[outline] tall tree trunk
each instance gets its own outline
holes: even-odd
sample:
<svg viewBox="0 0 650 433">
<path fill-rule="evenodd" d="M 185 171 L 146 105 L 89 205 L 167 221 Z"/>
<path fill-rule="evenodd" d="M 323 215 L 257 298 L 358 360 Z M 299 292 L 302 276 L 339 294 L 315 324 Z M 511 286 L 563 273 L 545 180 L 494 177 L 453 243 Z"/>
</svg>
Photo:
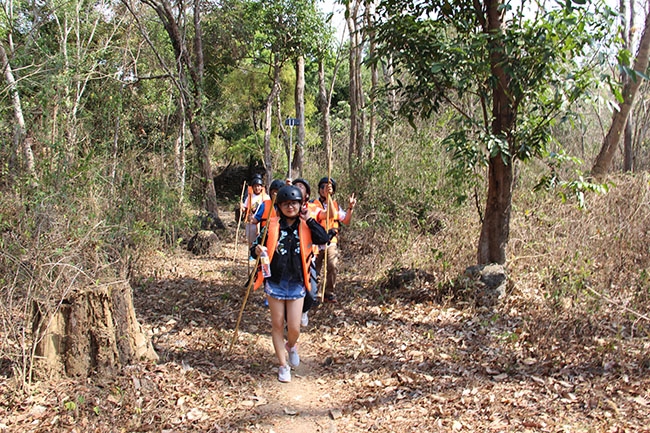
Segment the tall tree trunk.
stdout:
<svg viewBox="0 0 650 433">
<path fill-rule="evenodd" d="M 204 60 L 202 38 L 201 15 L 201 0 L 194 0 L 193 20 L 194 22 L 194 62 L 188 62 L 187 67 L 193 82 L 193 91 L 192 108 L 196 116 L 190 124 L 190 129 L 197 147 L 200 160 L 199 162 L 202 169 L 202 179 L 205 198 L 205 203 L 207 212 L 214 220 L 215 227 L 221 229 L 225 228 L 219 216 L 212 166 L 212 141 L 205 138 L 204 124 L 202 120 L 203 112 L 203 91 L 204 69 Z"/>
<path fill-rule="evenodd" d="M 266 174 L 266 181 L 268 185 L 272 181 L 273 173 L 272 169 L 271 146 L 272 122 L 272 107 L 275 99 L 280 91 L 280 77 L 281 65 L 277 64 L 274 65 L 273 80 L 271 90 L 266 100 L 265 105 L 264 130 L 264 162 Z"/>
<path fill-rule="evenodd" d="M 200 8 L 201 4 L 200 0 L 195 0 L 193 4 L 193 19 L 194 27 L 193 50 L 189 50 L 184 24 L 185 20 L 184 11 L 177 17 L 170 2 L 166 0 L 141 0 L 155 11 L 163 24 L 175 53 L 177 66 L 177 75 L 175 83 L 183 100 L 186 121 L 192 136 L 192 141 L 198 160 L 201 173 L 201 184 L 204 196 L 205 209 L 212 220 L 213 228 L 224 228 L 223 222 L 220 220 L 212 171 L 211 156 L 212 158 L 211 142 L 203 137 L 204 133 L 202 120 L 203 110 L 203 82 L 204 60 L 202 46 L 202 37 Z M 121 0 L 125 5 L 130 8 L 127 0 Z M 190 57 L 191 52 L 195 53 L 194 58 Z"/>
<path fill-rule="evenodd" d="M 349 88 L 350 118 L 350 140 L 348 158 L 349 168 L 352 171 L 360 159 L 360 155 L 362 154 L 364 129 L 362 114 L 363 107 L 361 75 L 360 71 L 361 63 L 360 53 L 362 49 L 360 31 L 358 23 L 358 17 L 360 4 L 360 0 L 348 0 L 346 3 L 346 20 L 350 39 L 349 50 Z"/>
<path fill-rule="evenodd" d="M 388 85 L 389 91 L 388 90 L 389 105 L 392 115 L 397 114 L 398 108 L 397 93 L 395 89 L 395 85 L 394 72 L 392 58 L 389 57 L 386 61 L 383 71 L 384 82 Z"/>
<path fill-rule="evenodd" d="M 625 172 L 629 172 L 633 171 L 634 154 L 633 141 L 634 143 L 633 132 L 634 128 L 633 125 L 634 119 L 631 111 L 628 117 L 624 133 L 624 150 L 623 169 Z"/>
<path fill-rule="evenodd" d="M 7 53 L 2 43 L 0 43 L 0 60 L 2 64 L 3 73 L 8 86 L 12 101 L 14 116 L 16 123 L 16 129 L 14 139 L 14 143 L 15 153 L 22 155 L 25 171 L 33 180 L 37 180 L 34 158 L 31 143 L 31 138 L 28 134 L 21 103 L 20 96 Z"/>
<path fill-rule="evenodd" d="M 179 115 L 181 119 L 181 123 L 179 126 L 178 135 L 174 147 L 174 166 L 177 183 L 177 187 L 179 192 L 179 202 L 183 202 L 184 197 L 186 170 L 186 154 L 185 150 L 186 144 L 186 122 L 183 107 L 182 109 L 182 101 L 179 105 Z"/>
<path fill-rule="evenodd" d="M 601 179 L 609 172 L 621 135 L 623 132 L 635 97 L 642 80 L 641 76 L 634 76 L 625 83 L 623 90 L 623 102 L 613 116 L 612 123 L 604 140 L 602 146 L 593 166 L 591 172 L 592 176 L 596 179 Z M 645 26 L 640 41 L 638 50 L 634 62 L 633 70 L 645 74 L 647 69 L 650 51 L 650 11 L 647 11 L 645 19 Z"/>
<path fill-rule="evenodd" d="M 318 65 L 319 100 L 319 106 L 321 113 L 321 133 L 323 149 L 324 149 L 328 156 L 332 150 L 330 148 L 331 144 L 330 113 L 330 101 L 326 86 L 324 62 L 321 56 Z"/>
<path fill-rule="evenodd" d="M 478 264 L 486 264 L 493 263 L 504 264 L 506 259 L 506 249 L 509 238 L 509 224 L 511 212 L 512 189 L 513 183 L 513 167 L 511 158 L 500 154 L 489 159 L 488 178 L 488 188 L 485 215 L 482 225 L 477 254 Z M 486 16 L 485 31 L 491 40 L 489 44 L 491 71 L 492 75 L 495 79 L 492 97 L 492 123 L 491 130 L 493 135 L 507 140 L 512 154 L 514 147 L 513 139 L 510 133 L 514 124 L 514 110 L 509 97 L 510 78 L 504 69 L 507 65 L 502 44 L 500 40 L 503 25 L 501 8 L 503 0 L 486 0 L 485 4 Z"/>
<path fill-rule="evenodd" d="M 292 178 L 293 174 L 291 169 L 291 147 L 293 144 L 293 127 L 289 127 L 291 132 L 287 133 L 287 128 L 285 128 L 285 119 L 283 119 L 282 110 L 282 102 L 280 93 L 279 91 L 275 98 L 276 112 L 276 116 L 278 123 L 279 134 L 281 137 L 283 145 L 285 150 L 285 154 L 287 163 L 287 169 L 286 173 L 285 178 Z"/>
<path fill-rule="evenodd" d="M 294 178 L 302 177 L 303 169 L 303 154 L 305 138 L 305 99 L 304 95 L 305 91 L 305 60 L 303 56 L 299 56 L 296 60 L 296 73 L 295 96 L 295 101 L 296 117 L 299 122 L 297 129 L 296 146 L 293 157 L 292 164 L 292 173 Z"/>
<path fill-rule="evenodd" d="M 623 137 L 624 149 L 623 171 L 628 172 L 633 171 L 633 164 L 634 120 L 634 110 L 631 108 L 627 121 Z M 635 3 L 633 0 L 629 1 L 630 5 L 629 12 L 630 10 L 629 21 L 626 15 L 626 0 L 620 0 L 620 11 L 623 23 L 622 29 L 622 33 L 627 49 L 631 52 L 634 39 L 633 25 L 635 18 Z M 629 77 L 625 77 L 625 80 L 629 80 Z"/>
<path fill-rule="evenodd" d="M 356 12 L 354 22 L 356 27 L 354 34 L 354 47 L 355 55 L 354 59 L 356 63 L 354 70 L 356 75 L 355 79 L 358 123 L 356 146 L 356 159 L 358 163 L 362 163 L 365 143 L 365 97 L 363 88 L 362 73 L 363 49 L 364 38 L 363 37 L 363 26 L 358 18 L 360 12 Z M 362 2 L 358 0 L 356 5 L 357 11 L 361 6 Z"/>
<path fill-rule="evenodd" d="M 378 87 L 378 66 L 377 62 L 373 62 L 370 66 L 371 76 L 370 105 L 369 130 L 368 135 L 368 142 L 370 146 L 370 160 L 374 159 L 375 155 L 375 145 L 377 121 L 377 100 L 376 102 Z M 366 25 L 368 29 L 373 29 L 375 18 L 375 7 L 374 2 L 370 1 L 366 7 Z M 368 37 L 369 41 L 369 55 L 371 58 L 375 55 L 376 45 L 374 30 L 370 30 Z"/>
</svg>

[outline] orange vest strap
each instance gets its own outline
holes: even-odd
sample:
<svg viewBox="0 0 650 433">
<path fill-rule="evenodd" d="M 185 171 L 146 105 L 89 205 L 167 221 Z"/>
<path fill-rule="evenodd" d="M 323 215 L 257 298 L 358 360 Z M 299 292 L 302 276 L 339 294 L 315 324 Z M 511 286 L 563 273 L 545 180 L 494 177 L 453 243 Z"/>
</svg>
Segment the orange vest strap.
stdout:
<svg viewBox="0 0 650 433">
<path fill-rule="evenodd" d="M 339 212 L 338 211 L 339 207 L 337 202 L 335 200 L 331 200 L 331 208 L 333 208 L 329 211 L 330 219 L 330 224 L 329 229 L 333 228 L 335 229 L 339 228 L 339 220 L 338 216 Z M 325 211 L 325 207 L 318 198 L 313 203 L 318 207 L 324 211 Z M 319 223 L 327 230 L 327 214 L 324 219 L 320 220 Z"/>
<path fill-rule="evenodd" d="M 261 218 L 262 218 L 260 222 L 261 223 L 261 227 L 265 227 L 266 226 L 269 219 L 277 216 L 271 199 L 269 199 L 264 201 L 264 212 Z"/>
<path fill-rule="evenodd" d="M 309 267 L 312 254 L 312 241 L 311 232 L 308 226 L 304 220 L 300 219 L 298 231 L 301 257 L 303 277 L 306 289 L 311 291 L 310 282 L 310 272 Z M 280 217 L 274 216 L 269 219 L 267 227 L 268 232 L 266 239 L 266 245 L 269 257 L 269 264 L 272 260 L 276 250 L 279 238 L 279 223 Z M 255 291 L 263 285 L 264 278 L 260 269 L 258 269 L 254 286 Z"/>
</svg>

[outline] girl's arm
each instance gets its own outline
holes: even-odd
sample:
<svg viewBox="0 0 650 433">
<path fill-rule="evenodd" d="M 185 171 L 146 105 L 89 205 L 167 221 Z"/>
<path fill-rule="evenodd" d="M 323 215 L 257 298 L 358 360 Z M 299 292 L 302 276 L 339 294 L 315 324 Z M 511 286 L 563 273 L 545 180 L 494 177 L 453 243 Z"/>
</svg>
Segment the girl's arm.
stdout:
<svg viewBox="0 0 650 433">
<path fill-rule="evenodd" d="M 257 248 L 257 246 L 261 244 L 261 241 L 264 234 L 268 227 L 268 225 L 261 230 L 259 235 L 258 236 L 252 244 L 249 253 L 250 257 L 254 257 L 255 259 L 258 255 Z"/>
<path fill-rule="evenodd" d="M 328 243 L 330 239 L 326 231 L 316 220 L 312 218 L 307 218 L 306 222 L 311 232 L 312 240 L 312 244 L 320 245 Z"/>
</svg>

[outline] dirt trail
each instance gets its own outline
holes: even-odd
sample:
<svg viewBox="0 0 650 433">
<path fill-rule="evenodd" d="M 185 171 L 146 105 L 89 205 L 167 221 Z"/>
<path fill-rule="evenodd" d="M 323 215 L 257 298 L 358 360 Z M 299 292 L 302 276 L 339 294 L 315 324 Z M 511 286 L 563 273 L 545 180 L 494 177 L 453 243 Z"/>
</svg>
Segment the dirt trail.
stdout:
<svg viewBox="0 0 650 433">
<path fill-rule="evenodd" d="M 648 431 L 645 423 L 650 417 L 649 378 L 632 370 L 602 369 L 609 361 L 607 352 L 592 352 L 586 358 L 584 344 L 571 340 L 577 337 L 543 316 L 524 322 L 520 314 L 438 304 L 434 288 L 428 282 L 389 290 L 376 287 L 348 256 L 340 277 L 339 304 L 321 306 L 310 315 L 310 324 L 299 337 L 302 362 L 289 385 L 277 382 L 277 367 L 271 342 L 268 309 L 262 305 L 262 293 L 253 293 L 248 301 L 232 355 L 228 351 L 242 300 L 247 271 L 245 246 L 234 252 L 234 238 L 225 239 L 219 257 L 195 257 L 185 250 L 161 259 L 135 291 L 136 311 L 153 335 L 154 345 L 163 359 L 153 370 L 163 372 L 164 379 L 157 378 L 158 390 L 171 394 L 164 403 L 149 396 L 149 408 L 157 406 L 163 431 L 264 432 L 270 433 L 438 431 Z M 542 327 L 550 339 L 542 341 L 531 340 L 532 326 Z M 140 373 L 143 380 L 152 372 Z"/>
<path fill-rule="evenodd" d="M 207 381 L 213 380 L 230 385 L 221 402 L 234 416 L 225 422 L 214 423 L 216 431 L 241 430 L 244 424 L 253 431 L 310 433 L 341 431 L 337 426 L 350 396 L 337 387 L 330 378 L 323 376 L 335 369 L 336 354 L 330 353 L 324 340 L 315 345 L 315 339 L 328 340 L 332 337 L 322 335 L 330 328 L 322 322 L 341 314 L 337 306 L 327 305 L 310 312 L 310 324 L 302 329 L 299 343 L 301 364 L 292 371 L 292 382 L 285 384 L 277 381 L 277 366 L 270 336 L 270 320 L 267 307 L 263 306 L 263 292 L 252 292 L 247 302 L 232 355 L 228 352 L 245 290 L 244 286 L 248 272 L 246 248 L 240 237 L 236 253 L 234 238 L 228 237 L 223 240 L 221 252 L 215 257 L 197 257 L 186 251 L 179 251 L 170 257 L 156 257 L 148 266 L 149 274 L 136 291 L 136 309 L 144 324 L 150 328 L 156 348 L 161 355 L 163 365 L 168 362 L 180 364 L 181 369 L 196 375 Z M 202 413 L 215 413 L 209 405 L 201 409 Z M 350 283 L 349 276 L 342 275 L 342 281 Z M 214 392 L 224 392 L 220 387 L 215 387 Z"/>
<path fill-rule="evenodd" d="M 229 231 L 222 240 L 222 250 L 214 257 L 198 257 L 182 249 L 139 260 L 133 284 L 136 315 L 150 335 L 161 361 L 127 366 L 112 376 L 38 383 L 29 395 L 0 404 L 0 432 L 146 432 L 167 433 L 190 432 L 335 433 L 392 432 L 650 432 L 650 382 L 647 337 L 626 338 L 617 333 L 602 332 L 568 316 L 553 315 L 542 306 L 545 300 L 526 297 L 522 284 L 511 290 L 507 301 L 493 309 L 475 308 L 459 296 L 454 304 L 440 304 L 439 284 L 434 280 L 400 281 L 389 286 L 378 284 L 349 251 L 362 251 L 364 240 L 348 240 L 338 287 L 339 304 L 319 306 L 310 316 L 310 324 L 300 336 L 301 363 L 289 384 L 278 383 L 276 362 L 270 338 L 269 314 L 260 292 L 253 293 L 245 309 L 238 337 L 231 354 L 229 350 L 242 301 L 247 273 L 246 247 L 242 246 L 235 253 L 233 220 Z"/>
</svg>

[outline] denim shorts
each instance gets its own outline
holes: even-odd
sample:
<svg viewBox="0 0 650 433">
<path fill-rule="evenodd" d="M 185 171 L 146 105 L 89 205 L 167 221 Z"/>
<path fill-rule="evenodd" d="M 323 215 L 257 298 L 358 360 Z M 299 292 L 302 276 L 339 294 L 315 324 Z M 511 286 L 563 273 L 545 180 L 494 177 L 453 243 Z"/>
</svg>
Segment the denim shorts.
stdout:
<svg viewBox="0 0 650 433">
<path fill-rule="evenodd" d="M 265 279 L 265 293 L 273 298 L 281 300 L 294 300 L 302 298 L 306 295 L 306 288 L 302 282 L 291 282 L 283 280 L 278 283 Z"/>
</svg>

